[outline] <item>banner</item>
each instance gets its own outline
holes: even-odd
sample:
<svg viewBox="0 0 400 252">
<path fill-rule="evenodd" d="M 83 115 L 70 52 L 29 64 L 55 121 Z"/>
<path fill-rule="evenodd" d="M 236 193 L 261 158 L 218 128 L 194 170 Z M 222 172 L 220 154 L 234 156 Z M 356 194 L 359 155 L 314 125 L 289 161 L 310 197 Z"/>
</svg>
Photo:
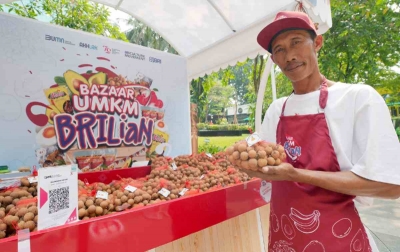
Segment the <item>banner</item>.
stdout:
<svg viewBox="0 0 400 252">
<path fill-rule="evenodd" d="M 0 45 L 2 49 L 0 56 L 0 75 L 2 79 L 0 86 L 0 165 L 8 165 L 10 169 L 15 170 L 22 166 L 30 166 L 37 165 L 41 167 L 54 166 L 76 163 L 81 171 L 92 171 L 130 167 L 134 161 L 142 161 L 156 155 L 177 155 L 190 153 L 190 119 L 189 86 L 186 78 L 186 61 L 182 57 L 87 33 L 6 14 L 0 14 Z"/>
</svg>

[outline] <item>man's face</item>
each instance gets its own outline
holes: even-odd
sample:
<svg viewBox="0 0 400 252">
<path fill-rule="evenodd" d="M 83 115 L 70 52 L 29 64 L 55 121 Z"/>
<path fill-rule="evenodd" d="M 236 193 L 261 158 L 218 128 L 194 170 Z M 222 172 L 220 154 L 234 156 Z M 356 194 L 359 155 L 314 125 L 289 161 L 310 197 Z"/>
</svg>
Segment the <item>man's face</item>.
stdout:
<svg viewBox="0 0 400 252">
<path fill-rule="evenodd" d="M 285 75 L 293 82 L 301 81 L 311 75 L 314 71 L 318 71 L 317 51 L 322 47 L 322 36 L 318 36 L 314 41 L 306 30 L 292 30 L 284 32 L 276 37 L 272 43 L 272 57 L 274 61 L 280 68 Z"/>
</svg>

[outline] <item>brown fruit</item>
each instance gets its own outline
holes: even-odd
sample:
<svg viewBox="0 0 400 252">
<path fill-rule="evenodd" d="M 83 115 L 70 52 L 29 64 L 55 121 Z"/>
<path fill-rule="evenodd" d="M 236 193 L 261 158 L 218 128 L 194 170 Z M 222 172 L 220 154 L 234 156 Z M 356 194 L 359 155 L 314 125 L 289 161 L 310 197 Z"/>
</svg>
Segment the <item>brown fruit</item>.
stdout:
<svg viewBox="0 0 400 252">
<path fill-rule="evenodd" d="M 96 215 L 99 216 L 103 214 L 103 208 L 99 206 L 97 206 L 95 210 Z"/>
<path fill-rule="evenodd" d="M 100 207 L 102 207 L 104 209 L 108 209 L 109 202 L 110 201 L 106 200 L 100 203 Z"/>
<path fill-rule="evenodd" d="M 0 239 L 7 237 L 6 236 L 6 235 L 5 231 L 0 231 Z"/>
<path fill-rule="evenodd" d="M 251 150 L 250 152 L 249 150 L 248 156 L 249 154 L 249 158 L 253 159 L 257 157 L 257 152 L 255 150 Z"/>
<path fill-rule="evenodd" d="M 22 217 L 28 212 L 28 209 L 24 207 L 22 208 L 20 208 L 17 213 L 17 216 L 21 218 Z"/>
<path fill-rule="evenodd" d="M 17 211 L 18 211 L 17 208 L 14 207 L 10 209 L 8 213 L 10 215 L 16 215 Z"/>
<path fill-rule="evenodd" d="M 26 223 L 28 221 L 33 221 L 34 217 L 35 217 L 33 213 L 32 212 L 28 212 L 24 215 L 23 219 Z"/>
<path fill-rule="evenodd" d="M 38 214 L 38 210 L 36 206 L 32 206 L 28 208 L 28 211 L 34 213 L 32 214 L 36 215 Z"/>
<path fill-rule="evenodd" d="M 268 162 L 266 159 L 259 159 L 258 162 L 258 166 L 261 168 L 267 166 Z"/>
<path fill-rule="evenodd" d="M 33 231 L 35 229 L 36 225 L 33 221 L 28 221 L 24 223 L 24 228 L 27 229 L 27 228 L 31 231 Z"/>
<path fill-rule="evenodd" d="M 240 157 L 240 153 L 237 151 L 235 151 L 232 155 L 235 160 L 238 160 Z"/>
<path fill-rule="evenodd" d="M 34 222 L 37 223 L 38 221 L 38 215 L 35 215 Z"/>
<path fill-rule="evenodd" d="M 280 156 L 280 155 L 279 151 L 275 150 L 274 150 L 271 155 L 274 159 L 278 159 Z"/>
<path fill-rule="evenodd" d="M 19 197 L 19 193 L 16 191 L 12 191 L 14 192 L 11 192 L 10 196 L 14 199 Z"/>
<path fill-rule="evenodd" d="M 231 146 L 226 149 L 226 153 L 229 155 L 232 155 L 234 151 L 235 151 L 233 146 Z"/>
<path fill-rule="evenodd" d="M 287 158 L 286 153 L 282 152 L 284 153 L 281 153 L 280 158 L 282 160 L 286 160 L 286 156 Z"/>
<path fill-rule="evenodd" d="M 1 223 L 0 226 L 0 231 L 5 231 L 7 227 L 8 226 L 4 223 Z"/>
<path fill-rule="evenodd" d="M 267 160 L 268 165 L 275 165 L 275 159 L 272 157 L 268 157 Z"/>
<path fill-rule="evenodd" d="M 256 159 L 251 159 L 247 162 L 249 162 L 249 168 L 252 170 L 257 169 L 257 164 L 258 164 Z"/>
<path fill-rule="evenodd" d="M 86 215 L 86 210 L 84 208 L 80 208 L 78 211 L 79 218 L 83 219 L 82 218 Z"/>
<path fill-rule="evenodd" d="M 257 152 L 260 151 L 264 150 L 264 147 L 259 145 L 260 146 L 256 146 L 255 149 Z"/>
<path fill-rule="evenodd" d="M 282 163 L 280 159 L 279 158 L 275 160 L 275 165 L 280 165 Z"/>
<path fill-rule="evenodd" d="M 128 201 L 128 197 L 125 195 L 121 197 L 121 202 L 124 203 Z"/>
<path fill-rule="evenodd" d="M 88 201 L 87 199 L 85 203 L 86 207 L 89 207 L 94 204 L 93 200 L 89 199 Z"/>
<path fill-rule="evenodd" d="M 129 199 L 128 202 L 129 205 L 133 206 L 134 203 L 134 199 Z"/>
<path fill-rule="evenodd" d="M 267 154 L 265 150 L 263 149 L 259 151 L 258 152 L 258 156 L 261 160 L 261 158 L 265 158 Z"/>
<path fill-rule="evenodd" d="M 232 155 L 228 157 L 228 161 L 232 164 L 233 164 L 235 160 L 233 156 L 234 155 Z"/>
<path fill-rule="evenodd" d="M 284 153 L 284 147 L 282 145 L 278 145 L 278 146 L 277 150 L 281 153 Z"/>
<path fill-rule="evenodd" d="M 247 144 L 245 143 L 240 143 L 238 146 L 238 151 L 241 152 L 247 151 Z"/>
<path fill-rule="evenodd" d="M 122 203 L 121 199 L 115 199 L 114 201 L 114 205 L 117 206 L 121 206 L 122 204 Z"/>
<path fill-rule="evenodd" d="M 96 209 L 96 206 L 94 205 L 90 205 L 92 206 L 89 206 L 87 210 L 89 214 L 91 214 L 95 213 Z"/>
<path fill-rule="evenodd" d="M 240 155 L 240 159 L 243 161 L 249 160 L 248 159 L 249 156 L 247 152 L 241 152 Z"/>
<path fill-rule="evenodd" d="M 235 165 L 239 167 L 241 166 L 241 162 L 243 162 L 239 159 L 237 160 L 235 160 Z"/>
<path fill-rule="evenodd" d="M 266 146 L 268 147 L 265 147 L 265 152 L 268 154 L 266 155 L 270 155 L 273 151 L 273 150 L 270 146 Z"/>
<path fill-rule="evenodd" d="M 78 208 L 80 209 L 85 207 L 84 202 L 80 200 L 78 202 Z"/>
<path fill-rule="evenodd" d="M 7 205 L 12 203 L 13 199 L 13 198 L 9 196 L 5 196 L 7 197 L 4 197 L 3 201 L 4 205 Z"/>
</svg>

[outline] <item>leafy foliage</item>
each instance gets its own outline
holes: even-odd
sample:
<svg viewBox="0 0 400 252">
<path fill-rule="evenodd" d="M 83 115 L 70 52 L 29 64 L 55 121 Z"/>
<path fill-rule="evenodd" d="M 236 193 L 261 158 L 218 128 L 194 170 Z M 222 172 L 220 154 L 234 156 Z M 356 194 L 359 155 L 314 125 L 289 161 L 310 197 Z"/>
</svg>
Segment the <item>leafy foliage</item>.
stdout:
<svg viewBox="0 0 400 252">
<path fill-rule="evenodd" d="M 219 152 L 224 151 L 226 147 L 222 147 L 212 144 L 207 143 L 203 144 L 198 147 L 199 151 L 199 153 L 206 153 L 215 154 Z"/>
<path fill-rule="evenodd" d="M 324 35 L 325 43 L 320 53 L 320 65 L 321 71 L 329 78 L 333 80 L 349 83 L 359 83 L 361 82 L 373 85 L 379 84 L 385 81 L 386 75 L 394 73 L 389 69 L 400 62 L 400 35 L 399 31 L 400 23 L 400 16 L 399 14 L 400 4 L 398 0 L 358 0 L 354 1 L 338 0 L 331 2 L 333 22 L 333 27 Z"/>
<path fill-rule="evenodd" d="M 32 0 L 30 1 L 22 1 L 4 5 L 2 9 L 20 16 L 36 19 L 41 15 L 46 15 L 50 17 L 50 21 L 51 23 L 67 27 L 116 39 L 120 40 L 127 41 L 125 34 L 121 32 L 118 26 L 109 22 L 110 12 L 104 5 L 90 2 L 86 0 Z"/>
<path fill-rule="evenodd" d="M 161 36 L 150 27 L 136 19 L 130 18 L 126 23 L 134 27 L 125 34 L 129 42 L 139 45 L 159 50 L 167 52 L 174 54 L 178 54 L 178 52 Z"/>
</svg>

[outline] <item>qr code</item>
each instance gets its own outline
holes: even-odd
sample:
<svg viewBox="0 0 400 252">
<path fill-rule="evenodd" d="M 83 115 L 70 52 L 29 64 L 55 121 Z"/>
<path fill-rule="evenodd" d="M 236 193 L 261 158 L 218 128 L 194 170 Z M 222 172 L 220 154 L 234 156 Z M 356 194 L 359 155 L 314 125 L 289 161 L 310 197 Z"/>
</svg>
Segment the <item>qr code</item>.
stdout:
<svg viewBox="0 0 400 252">
<path fill-rule="evenodd" d="M 64 187 L 56 189 L 49 191 L 49 200 L 50 198 L 49 205 L 49 214 L 51 214 L 59 211 L 65 209 L 69 208 L 69 187 Z"/>
</svg>

